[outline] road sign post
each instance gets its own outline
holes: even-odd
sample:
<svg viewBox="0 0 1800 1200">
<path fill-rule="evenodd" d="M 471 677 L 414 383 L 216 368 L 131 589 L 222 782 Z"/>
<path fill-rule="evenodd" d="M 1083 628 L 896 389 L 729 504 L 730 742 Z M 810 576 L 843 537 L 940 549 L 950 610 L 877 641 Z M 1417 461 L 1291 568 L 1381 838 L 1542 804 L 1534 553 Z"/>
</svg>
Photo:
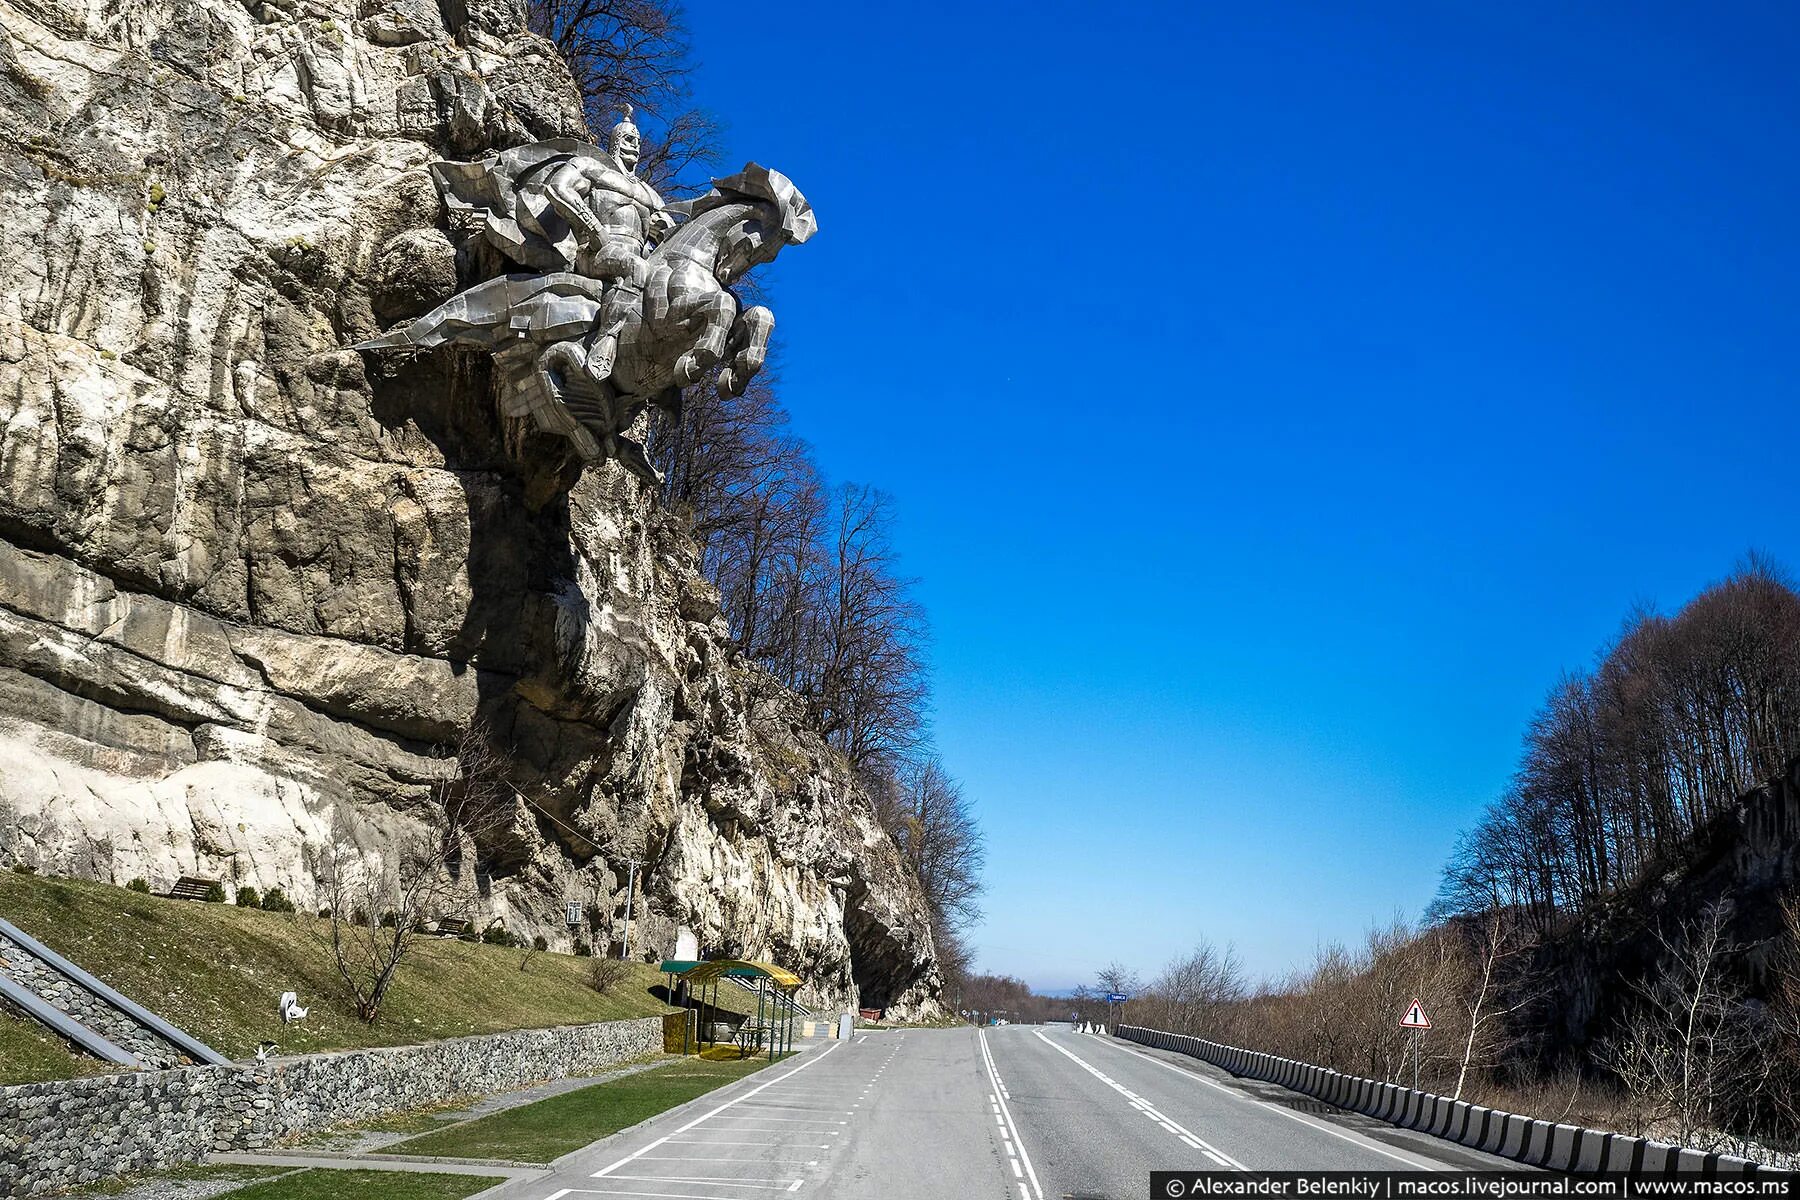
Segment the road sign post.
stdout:
<svg viewBox="0 0 1800 1200">
<path fill-rule="evenodd" d="M 1400 1021 L 1400 1026 L 1413 1031 L 1411 1050 L 1414 1062 L 1413 1081 L 1413 1091 L 1419 1089 L 1422 1054 L 1422 1043 L 1425 1032 L 1431 1028 L 1431 1022 L 1425 1011 L 1419 998 L 1414 997 Z"/>
</svg>

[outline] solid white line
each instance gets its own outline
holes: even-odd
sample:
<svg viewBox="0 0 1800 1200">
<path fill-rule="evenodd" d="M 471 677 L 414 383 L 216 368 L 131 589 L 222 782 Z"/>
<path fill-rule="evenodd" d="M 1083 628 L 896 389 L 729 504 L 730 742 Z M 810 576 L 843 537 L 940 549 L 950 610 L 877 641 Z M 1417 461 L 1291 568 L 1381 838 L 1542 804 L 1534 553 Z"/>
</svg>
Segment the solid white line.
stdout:
<svg viewBox="0 0 1800 1200">
<path fill-rule="evenodd" d="M 1036 1200 L 1044 1200 L 1044 1193 L 1007 1104 L 1005 1088 L 1001 1085 L 998 1072 L 984 1030 L 978 1030 L 978 1038 L 984 1061 L 996 1088 L 1002 1096 L 1000 1106 L 1006 1120 L 1003 1128 L 1010 1128 L 1013 1143 L 1017 1145 L 1032 1190 L 1036 1195 Z M 1025 1190 L 1025 1183 L 1020 1183 L 1021 1191 Z M 1028 1194 L 1025 1200 L 1033 1200 Z"/>
<path fill-rule="evenodd" d="M 751 1121 L 765 1123 L 803 1124 L 821 1126 L 840 1126 L 849 1124 L 847 1120 L 833 1120 L 771 1117 L 765 1118 L 732 1115 L 720 1119 L 731 1121 Z"/>
<path fill-rule="evenodd" d="M 685 1155 L 666 1156 L 644 1155 L 637 1161 L 658 1161 L 716 1163 L 740 1162 L 762 1164 L 789 1163 L 808 1165 L 816 1165 L 818 1160 L 804 1160 L 798 1159 L 753 1157 L 735 1158 L 723 1156 L 706 1156 L 697 1159 L 693 1156 Z M 554 1200 L 553 1196 L 545 1200 Z"/>
<path fill-rule="evenodd" d="M 1254 1098 L 1175 1065 L 1115 1042 L 1107 1041 L 1114 1048 L 1208 1086 L 1238 1100 L 1251 1103 L 1392 1159 L 1414 1169 L 1438 1172 L 1450 1169 L 1423 1159 L 1391 1152 L 1374 1141 L 1308 1118 L 1289 1109 Z"/>
<path fill-rule="evenodd" d="M 701 1139 L 680 1139 L 671 1137 L 646 1149 L 654 1148 L 658 1144 L 686 1144 L 710 1146 L 756 1146 L 777 1147 L 789 1149 L 802 1149 L 807 1148 L 830 1149 L 830 1144 L 815 1144 L 757 1141 L 732 1141 Z"/>
<path fill-rule="evenodd" d="M 1156 1120 L 1170 1132 L 1178 1137 L 1184 1134 L 1200 1142 L 1203 1151 L 1211 1150 L 1228 1165 L 1240 1170 L 1248 1170 L 1244 1165 L 1154 1108 L 1147 1108 L 1145 1114 Z M 1129 1099 L 1137 1099 L 1136 1095 L 1078 1056 L 1053 1042 L 1040 1031 L 1033 1030 L 1034 1034 L 1047 1045 L 1072 1060 L 1093 1076 Z"/>
<path fill-rule="evenodd" d="M 721 1177 L 678 1176 L 674 1177 L 615 1175 L 611 1179 L 640 1182 L 681 1183 L 750 1188 L 760 1190 L 772 1190 L 787 1191 L 795 1180 L 784 1178 L 737 1181 Z"/>
<path fill-rule="evenodd" d="M 574 1190 L 587 1195 L 645 1197 L 661 1198 L 659 1200 L 721 1200 L 719 1196 L 688 1193 L 653 1192 L 637 1190 L 600 1190 L 583 1188 Z"/>
<path fill-rule="evenodd" d="M 673 1134 L 657 1139 L 633 1154 L 626 1157 L 593 1174 L 591 1178 L 602 1178 L 681 1133 L 685 1133 L 716 1115 L 778 1083 L 783 1082 L 825 1058 L 838 1047 L 833 1045 L 788 1072 L 724 1103 L 675 1130 Z"/>
</svg>

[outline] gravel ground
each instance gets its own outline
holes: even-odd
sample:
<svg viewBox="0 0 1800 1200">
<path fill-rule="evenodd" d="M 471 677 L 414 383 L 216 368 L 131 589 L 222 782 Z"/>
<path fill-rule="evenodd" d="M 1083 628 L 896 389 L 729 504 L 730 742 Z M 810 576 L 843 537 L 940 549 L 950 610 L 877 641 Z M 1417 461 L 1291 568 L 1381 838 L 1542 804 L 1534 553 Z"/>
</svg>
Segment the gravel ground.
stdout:
<svg viewBox="0 0 1800 1200">
<path fill-rule="evenodd" d="M 257 1182 L 279 1177 L 275 1174 L 233 1171 L 227 1167 L 206 1168 L 208 1178 L 189 1178 L 181 1171 L 139 1178 L 119 1192 L 90 1192 L 76 1193 L 80 1196 L 106 1195 L 110 1200 L 208 1200 Z"/>
</svg>

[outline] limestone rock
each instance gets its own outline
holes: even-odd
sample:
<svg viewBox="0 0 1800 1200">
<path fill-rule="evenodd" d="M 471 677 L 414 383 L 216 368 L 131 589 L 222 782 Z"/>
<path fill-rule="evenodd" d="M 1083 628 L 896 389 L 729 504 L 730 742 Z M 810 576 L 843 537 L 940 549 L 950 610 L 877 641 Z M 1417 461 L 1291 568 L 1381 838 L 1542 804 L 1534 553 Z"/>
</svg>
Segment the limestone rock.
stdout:
<svg viewBox="0 0 1800 1200">
<path fill-rule="evenodd" d="M 369 363 L 347 346 L 465 286 L 426 164 L 552 136 L 588 136 L 570 77 L 511 0 L 426 4 L 405 0 L 147 0 L 122 7 L 0 0 L 0 198 L 9 217 L 7 254 L 0 255 L 0 858 L 118 882 L 206 874 L 319 903 L 311 868 L 335 820 L 376 848 L 407 820 L 397 810 L 451 770 L 447 747 L 478 713 L 491 726 L 535 822 L 490 857 L 484 917 L 566 947 L 565 902 L 596 905 L 621 934 L 628 857 L 643 858 L 632 938 L 639 957 L 672 953 L 683 930 L 704 949 L 775 959 L 812 978 L 816 999 L 930 1011 L 940 987 L 922 898 L 845 768 L 804 727 L 796 702 L 733 651 L 686 532 L 616 463 L 572 471 L 565 444 L 499 416 L 487 363 L 438 351 L 400 363 Z"/>
</svg>

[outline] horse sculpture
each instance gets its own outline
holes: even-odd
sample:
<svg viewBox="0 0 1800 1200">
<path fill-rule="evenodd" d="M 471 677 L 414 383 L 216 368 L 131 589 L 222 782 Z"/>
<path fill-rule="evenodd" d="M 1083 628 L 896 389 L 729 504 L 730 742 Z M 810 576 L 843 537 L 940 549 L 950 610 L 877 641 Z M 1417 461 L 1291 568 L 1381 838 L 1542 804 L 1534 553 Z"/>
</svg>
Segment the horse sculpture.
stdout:
<svg viewBox="0 0 1800 1200">
<path fill-rule="evenodd" d="M 764 363 L 775 318 L 766 306 L 743 308 L 729 286 L 753 267 L 773 261 L 785 246 L 806 242 L 817 228 L 807 199 L 780 173 L 751 163 L 700 198 L 667 206 L 683 223 L 647 257 L 645 284 L 617 336 L 616 355 L 600 353 L 602 298 L 610 285 L 573 271 L 506 274 L 461 292 L 429 313 L 386 335 L 357 345 L 357 350 L 426 349 L 449 345 L 490 350 L 500 370 L 502 410 L 512 417 L 530 417 L 540 429 L 567 437 L 585 461 L 613 458 L 647 481 L 660 484 L 660 475 L 630 431 L 649 404 L 678 415 L 681 391 L 717 367 L 717 389 L 726 397 L 740 395 Z"/>
</svg>

